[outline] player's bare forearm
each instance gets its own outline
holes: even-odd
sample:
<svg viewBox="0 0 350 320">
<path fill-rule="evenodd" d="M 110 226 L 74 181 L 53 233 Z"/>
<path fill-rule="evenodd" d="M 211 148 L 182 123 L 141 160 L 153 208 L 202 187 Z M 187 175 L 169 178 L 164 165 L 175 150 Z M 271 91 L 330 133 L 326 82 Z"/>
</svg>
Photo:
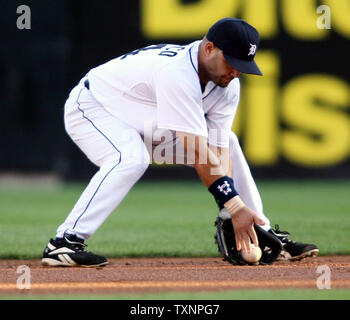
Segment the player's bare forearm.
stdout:
<svg viewBox="0 0 350 320">
<path fill-rule="evenodd" d="M 199 176 L 205 185 L 208 187 L 215 181 L 220 178 L 224 176 L 228 176 L 232 178 L 233 172 L 233 166 L 232 161 L 228 153 L 228 149 L 217 148 L 217 153 L 209 148 L 207 153 L 210 153 L 207 164 L 195 164 L 195 168 Z M 209 162 L 213 160 L 213 163 Z"/>
<path fill-rule="evenodd" d="M 193 135 L 187 133 L 177 132 L 177 135 L 183 144 L 187 154 L 187 156 L 192 162 L 202 182 L 208 187 L 218 179 L 224 176 L 228 176 L 232 177 L 232 162 L 229 156 L 228 148 L 220 148 L 208 145 L 207 138 Z"/>
<path fill-rule="evenodd" d="M 222 168 L 225 172 L 224 176 L 230 176 L 228 177 L 233 178 L 233 163 L 231 157 L 229 153 L 229 149 L 227 148 L 215 147 L 209 146 L 209 148 L 214 148 L 214 150 L 216 150 L 217 155 L 221 162 L 221 166 Z"/>
</svg>

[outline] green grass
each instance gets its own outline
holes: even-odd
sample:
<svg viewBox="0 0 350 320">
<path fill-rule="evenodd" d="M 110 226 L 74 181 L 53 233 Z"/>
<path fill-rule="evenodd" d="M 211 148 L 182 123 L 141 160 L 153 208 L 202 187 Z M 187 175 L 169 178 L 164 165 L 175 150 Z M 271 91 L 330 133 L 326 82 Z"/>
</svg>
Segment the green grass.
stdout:
<svg viewBox="0 0 350 320">
<path fill-rule="evenodd" d="M 111 215 L 96 233 L 89 240 L 89 249 L 109 257 L 138 256 L 218 256 L 213 240 L 214 228 L 213 224 L 218 211 L 212 197 L 201 183 L 189 182 L 176 182 L 172 183 L 160 182 L 140 182 L 131 191 L 119 207 Z M 281 229 L 290 231 L 294 240 L 315 243 L 319 246 L 321 255 L 350 253 L 348 234 L 350 223 L 350 180 L 348 181 L 258 181 L 258 186 L 262 196 L 266 215 L 270 218 L 272 225 L 278 223 Z M 57 226 L 62 223 L 83 190 L 84 185 L 70 184 L 55 188 L 34 187 L 30 188 L 0 187 L 0 258 L 39 258 L 49 238 L 54 236 Z"/>
<path fill-rule="evenodd" d="M 175 292 L 148 294 L 117 294 L 85 295 L 34 295 L 24 293 L 20 295 L 16 295 L 0 296 L 0 300 L 350 300 L 350 290 L 340 289 L 321 290 L 315 289 L 284 289 L 280 290 L 258 289 L 252 290 L 241 290 L 214 292 Z"/>
</svg>

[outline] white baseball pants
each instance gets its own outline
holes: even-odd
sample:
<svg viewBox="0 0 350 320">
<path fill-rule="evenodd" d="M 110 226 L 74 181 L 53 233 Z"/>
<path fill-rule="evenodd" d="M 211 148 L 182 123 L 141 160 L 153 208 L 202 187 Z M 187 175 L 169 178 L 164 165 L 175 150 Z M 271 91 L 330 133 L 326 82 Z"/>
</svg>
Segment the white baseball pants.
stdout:
<svg viewBox="0 0 350 320">
<path fill-rule="evenodd" d="M 95 99 L 89 90 L 84 87 L 83 79 L 71 92 L 65 106 L 65 113 L 64 118 L 66 131 L 71 138 L 82 151 L 99 169 L 90 181 L 64 222 L 58 227 L 56 237 L 63 237 L 65 233 L 74 234 L 85 240 L 89 238 L 94 233 L 121 202 L 133 186 L 141 177 L 147 168 L 150 162 L 149 152 L 139 132 L 111 114 L 99 103 Z M 244 203 L 253 210 L 258 213 L 260 217 L 266 221 L 264 229 L 268 230 L 270 226 L 269 220 L 265 217 L 261 199 L 255 183 L 236 136 L 233 132 L 230 137 L 230 154 L 233 161 L 234 172 L 233 176 L 235 187 Z"/>
</svg>

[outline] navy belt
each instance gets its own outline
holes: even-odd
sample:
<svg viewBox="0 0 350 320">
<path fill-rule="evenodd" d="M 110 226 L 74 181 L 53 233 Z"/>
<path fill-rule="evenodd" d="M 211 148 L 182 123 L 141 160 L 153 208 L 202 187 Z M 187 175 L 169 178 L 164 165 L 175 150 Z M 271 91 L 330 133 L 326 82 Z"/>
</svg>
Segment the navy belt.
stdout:
<svg viewBox="0 0 350 320">
<path fill-rule="evenodd" d="M 90 87 L 89 81 L 87 78 L 84 82 L 84 85 L 89 91 Z"/>
</svg>

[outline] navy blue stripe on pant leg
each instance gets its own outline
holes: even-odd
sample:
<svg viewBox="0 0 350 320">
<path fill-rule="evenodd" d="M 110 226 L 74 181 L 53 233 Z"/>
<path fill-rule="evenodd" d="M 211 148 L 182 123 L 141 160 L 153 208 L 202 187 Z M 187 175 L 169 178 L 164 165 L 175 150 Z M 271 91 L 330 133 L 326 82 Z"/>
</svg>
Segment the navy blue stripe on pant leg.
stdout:
<svg viewBox="0 0 350 320">
<path fill-rule="evenodd" d="M 76 220 L 73 227 L 74 230 L 78 222 L 88 209 L 92 201 L 96 195 L 102 184 L 107 177 L 120 163 L 122 158 L 122 154 L 120 151 L 104 133 L 99 129 L 96 126 L 91 119 L 89 119 L 85 114 L 83 109 L 82 111 L 79 101 L 78 102 L 81 92 L 86 88 L 82 88 L 78 95 L 76 102 L 78 105 L 78 109 L 82 114 L 83 118 L 90 122 L 93 127 L 108 141 L 119 154 L 119 160 L 117 164 L 112 167 L 104 177 L 96 189 L 94 193 L 90 199 L 86 207 Z"/>
</svg>

